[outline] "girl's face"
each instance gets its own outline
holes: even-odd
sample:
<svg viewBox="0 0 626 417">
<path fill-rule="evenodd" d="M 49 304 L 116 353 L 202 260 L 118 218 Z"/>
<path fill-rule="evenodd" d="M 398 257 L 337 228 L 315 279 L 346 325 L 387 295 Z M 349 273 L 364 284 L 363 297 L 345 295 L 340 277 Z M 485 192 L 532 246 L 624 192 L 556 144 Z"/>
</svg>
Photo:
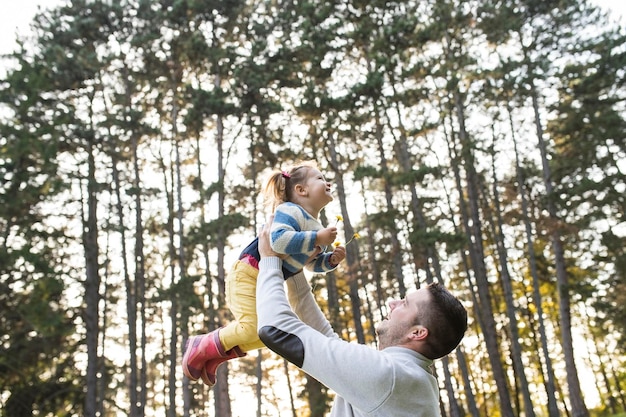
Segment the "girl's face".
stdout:
<svg viewBox="0 0 626 417">
<path fill-rule="evenodd" d="M 326 181 L 322 173 L 318 169 L 313 168 L 309 169 L 307 178 L 304 184 L 308 192 L 308 196 L 313 204 L 320 210 L 333 200 L 333 196 L 331 190 L 331 184 Z"/>
</svg>

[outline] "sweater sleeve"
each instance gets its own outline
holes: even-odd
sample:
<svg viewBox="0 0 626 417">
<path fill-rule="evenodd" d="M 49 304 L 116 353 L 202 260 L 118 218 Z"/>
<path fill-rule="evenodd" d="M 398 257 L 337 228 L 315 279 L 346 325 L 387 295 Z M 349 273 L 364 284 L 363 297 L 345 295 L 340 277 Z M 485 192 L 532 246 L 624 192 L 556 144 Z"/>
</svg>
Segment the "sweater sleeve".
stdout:
<svg viewBox="0 0 626 417">
<path fill-rule="evenodd" d="M 381 352 L 364 345 L 349 343 L 338 338 L 323 334 L 302 322 L 289 306 L 285 292 L 280 259 L 275 257 L 266 257 L 261 259 L 259 266 L 259 275 L 257 279 L 257 300 L 264 300 L 257 303 L 258 327 L 259 337 L 270 349 L 302 369 L 338 394 L 355 407 L 370 413 L 382 405 L 393 391 L 395 367 L 389 362 L 388 357 Z M 369 383 L 354 383 L 358 381 Z"/>
<path fill-rule="evenodd" d="M 304 274 L 301 272 L 286 280 L 289 303 L 296 314 L 304 323 L 323 334 L 329 337 L 338 337 L 334 332 L 330 324 L 324 315 L 316 301 L 312 293 L 312 289 Z"/>
<path fill-rule="evenodd" d="M 278 253 L 290 255 L 307 253 L 313 251 L 315 247 L 315 241 L 317 237 L 317 231 L 303 229 L 302 225 L 305 224 L 304 214 L 299 206 L 292 204 L 283 204 L 278 206 L 274 214 L 274 219 L 271 227 L 270 240 L 272 249 Z"/>
<path fill-rule="evenodd" d="M 314 259 L 306 265 L 306 268 L 311 271 L 317 273 L 326 273 L 334 270 L 339 266 L 331 264 L 330 259 L 333 253 L 332 251 L 330 252 L 324 252 L 319 255 Z"/>
</svg>

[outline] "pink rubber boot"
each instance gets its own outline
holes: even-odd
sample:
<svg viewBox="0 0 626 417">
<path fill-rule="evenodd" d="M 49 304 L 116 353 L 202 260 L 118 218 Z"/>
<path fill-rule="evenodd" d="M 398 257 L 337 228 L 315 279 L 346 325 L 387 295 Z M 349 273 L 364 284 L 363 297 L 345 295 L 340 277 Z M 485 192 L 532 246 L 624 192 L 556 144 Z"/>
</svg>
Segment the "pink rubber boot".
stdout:
<svg viewBox="0 0 626 417">
<path fill-rule="evenodd" d="M 201 374 L 202 381 L 210 387 L 214 386 L 216 382 L 216 375 L 217 369 L 220 365 L 228 360 L 240 357 L 246 356 L 246 353 L 244 352 L 237 346 L 225 352 L 217 336 L 215 338 L 216 342 L 215 343 L 221 357 L 213 358 L 206 362 Z"/>
<path fill-rule="evenodd" d="M 195 381 L 201 378 L 204 383 L 212 387 L 216 381 L 216 369 L 222 363 L 233 358 L 245 356 L 246 354 L 237 347 L 225 352 L 219 339 L 219 328 L 211 333 L 194 336 L 188 339 L 183 357 L 182 366 L 184 374 L 191 380 Z"/>
</svg>

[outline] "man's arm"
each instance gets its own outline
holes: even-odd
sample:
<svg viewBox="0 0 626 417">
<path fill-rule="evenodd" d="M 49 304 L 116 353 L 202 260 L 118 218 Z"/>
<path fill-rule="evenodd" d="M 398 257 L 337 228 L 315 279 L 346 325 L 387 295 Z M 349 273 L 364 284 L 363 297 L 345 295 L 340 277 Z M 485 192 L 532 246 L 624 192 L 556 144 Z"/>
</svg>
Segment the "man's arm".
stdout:
<svg viewBox="0 0 626 417">
<path fill-rule="evenodd" d="M 280 259 L 269 247 L 266 227 L 259 238 L 259 250 L 261 257 L 257 282 L 257 300 L 258 334 L 267 347 L 303 370 L 340 395 L 351 404 L 366 411 L 371 411 L 380 406 L 392 393 L 394 369 L 387 359 L 377 351 L 367 346 L 345 342 L 334 335 L 330 338 L 302 322 L 290 307 L 286 297 Z M 355 381 L 376 381 L 376 384 L 355 384 Z"/>
</svg>

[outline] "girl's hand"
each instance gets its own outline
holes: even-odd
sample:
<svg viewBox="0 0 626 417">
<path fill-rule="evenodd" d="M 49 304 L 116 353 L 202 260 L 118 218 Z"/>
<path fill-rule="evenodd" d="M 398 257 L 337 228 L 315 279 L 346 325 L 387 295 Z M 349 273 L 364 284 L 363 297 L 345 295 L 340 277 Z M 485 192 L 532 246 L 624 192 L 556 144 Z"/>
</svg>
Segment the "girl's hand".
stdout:
<svg viewBox="0 0 626 417">
<path fill-rule="evenodd" d="M 335 241 L 337 234 L 337 227 L 329 227 L 327 228 L 321 229 L 317 231 L 316 239 L 315 244 L 317 245 L 324 246 L 331 245 Z"/>
<path fill-rule="evenodd" d="M 311 262 L 316 258 L 317 258 L 322 251 L 322 249 L 320 246 L 316 246 L 312 255 L 310 256 L 309 257 L 305 263 L 305 264 L 309 264 Z"/>
<path fill-rule="evenodd" d="M 344 246 L 339 246 L 335 247 L 331 256 L 330 257 L 330 263 L 333 265 L 337 265 L 342 261 L 345 259 L 346 254 L 346 250 Z"/>
</svg>

